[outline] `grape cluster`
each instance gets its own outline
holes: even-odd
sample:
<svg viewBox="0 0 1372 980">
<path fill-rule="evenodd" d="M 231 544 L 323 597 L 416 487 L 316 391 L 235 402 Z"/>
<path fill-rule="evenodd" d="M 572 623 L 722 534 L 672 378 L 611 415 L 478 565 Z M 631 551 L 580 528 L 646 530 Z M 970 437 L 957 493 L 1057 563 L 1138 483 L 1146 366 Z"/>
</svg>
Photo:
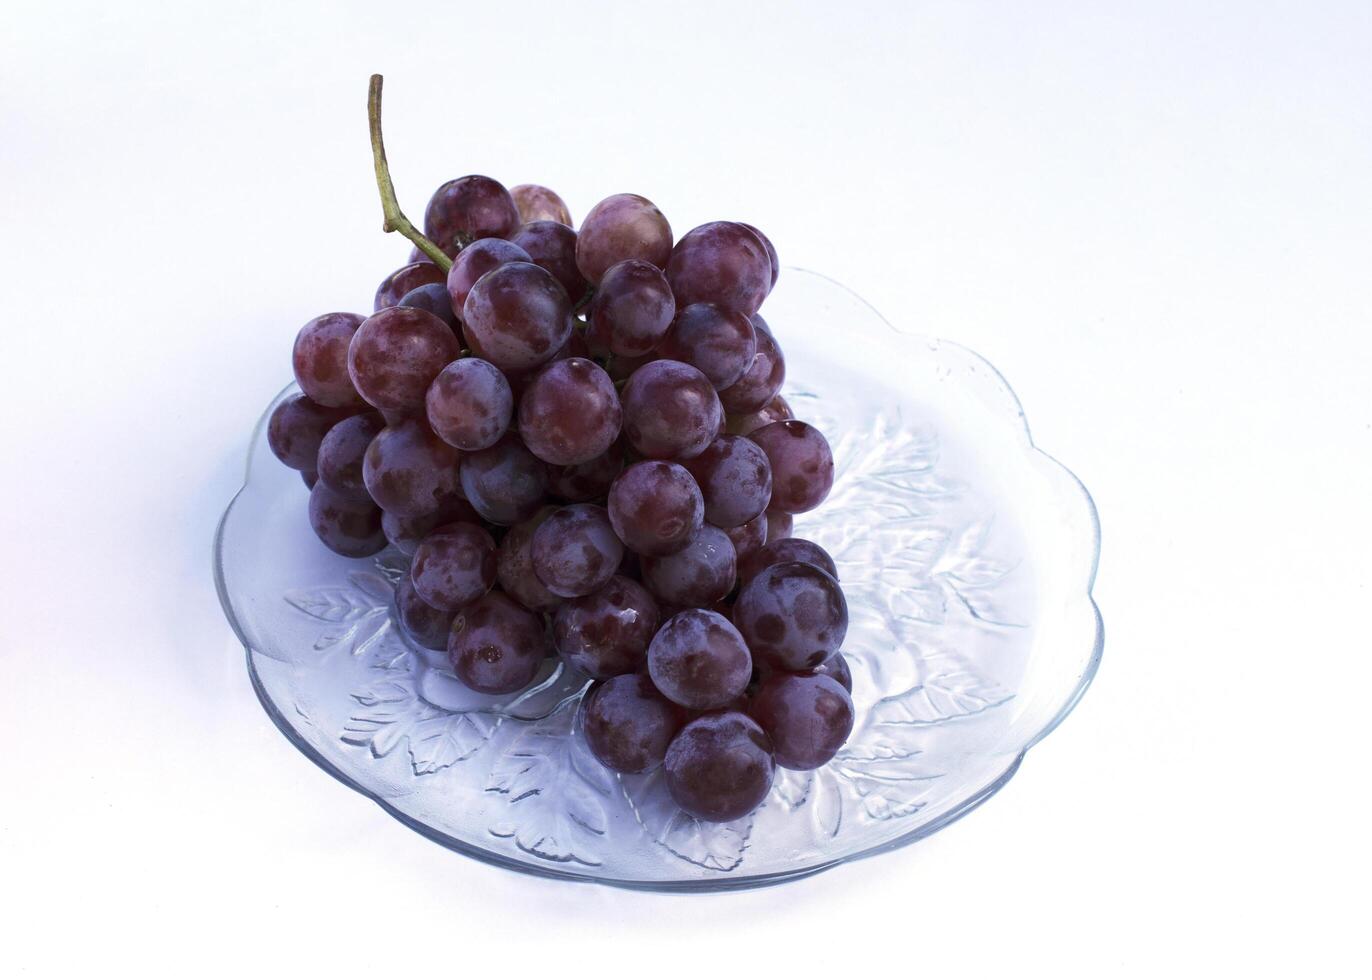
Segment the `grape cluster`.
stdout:
<svg viewBox="0 0 1372 980">
<path fill-rule="evenodd" d="M 853 727 L 851 678 L 841 651 L 849 616 L 834 562 L 817 543 L 790 537 L 792 516 L 818 507 L 831 489 L 834 461 L 823 433 L 793 416 L 781 393 L 786 361 L 759 309 L 778 278 L 776 250 L 760 230 L 739 222 L 711 221 L 675 239 L 665 215 L 645 197 L 619 193 L 597 204 L 575 231 L 566 204 L 550 189 L 468 175 L 440 186 L 424 213 L 424 233 L 453 263 L 447 272 L 420 250 L 379 285 L 372 316 L 327 313 L 301 327 L 292 354 L 300 394 L 279 404 L 268 424 L 269 446 L 311 486 L 308 519 L 322 542 L 340 555 L 363 558 L 391 545 L 412 561 L 396 592 L 397 619 L 417 644 L 447 653 L 456 677 L 476 691 L 506 695 L 530 684 L 551 655 L 594 679 L 579 709 L 582 732 L 593 755 L 617 773 L 638 773 L 662 766 L 673 799 L 700 820 L 725 821 L 747 814 L 767 796 L 777 767 L 812 770 L 833 758 Z"/>
</svg>

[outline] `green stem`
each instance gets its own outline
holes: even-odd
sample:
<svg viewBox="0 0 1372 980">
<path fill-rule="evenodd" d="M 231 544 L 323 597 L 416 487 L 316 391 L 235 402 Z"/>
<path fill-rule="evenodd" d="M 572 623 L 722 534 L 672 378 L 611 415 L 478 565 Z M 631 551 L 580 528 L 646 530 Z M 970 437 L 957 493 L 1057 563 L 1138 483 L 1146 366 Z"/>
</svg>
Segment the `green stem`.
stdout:
<svg viewBox="0 0 1372 980">
<path fill-rule="evenodd" d="M 374 74 L 370 78 L 368 105 L 370 137 L 378 189 L 381 197 L 384 218 L 383 231 L 387 233 L 397 231 L 412 242 L 445 272 L 451 268 L 452 262 L 444 252 L 413 225 L 400 209 L 390 175 L 382 136 L 381 113 L 382 75 Z"/>
</svg>

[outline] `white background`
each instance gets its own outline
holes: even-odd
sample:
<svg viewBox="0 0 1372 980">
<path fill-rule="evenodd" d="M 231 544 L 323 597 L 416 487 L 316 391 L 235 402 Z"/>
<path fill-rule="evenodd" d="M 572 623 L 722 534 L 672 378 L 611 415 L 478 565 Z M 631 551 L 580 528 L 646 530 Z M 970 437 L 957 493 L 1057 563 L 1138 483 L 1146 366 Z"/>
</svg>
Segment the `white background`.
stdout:
<svg viewBox="0 0 1372 980">
<path fill-rule="evenodd" d="M 0 10 L 0 416 L 5 422 L 0 664 L 0 963 L 21 975 L 202 972 L 491 976 L 508 970 L 697 977 L 720 969 L 861 976 L 1067 975 L 1332 974 L 1366 970 L 1367 748 L 1372 560 L 1372 14 L 1365 3 L 267 3 L 5 2 Z M 1102 671 L 1077 711 L 991 803 L 925 843 L 780 888 L 711 897 L 643 895 L 529 879 L 451 854 L 410 832 L 298 756 L 260 711 L 211 585 L 209 547 L 216 518 L 238 484 L 250 426 L 288 375 L 288 346 L 300 323 L 324 309 L 366 309 L 377 281 L 408 249 L 380 232 L 363 113 L 369 72 L 387 74 L 387 128 L 396 186 L 413 216 L 441 180 L 472 171 L 557 187 L 578 214 L 613 191 L 646 193 L 680 230 L 722 216 L 764 227 L 788 263 L 828 272 L 908 329 L 954 339 L 986 355 L 1017 388 L 1039 444 L 1074 469 L 1097 499 L 1104 536 L 1097 592 L 1108 636 Z"/>
</svg>

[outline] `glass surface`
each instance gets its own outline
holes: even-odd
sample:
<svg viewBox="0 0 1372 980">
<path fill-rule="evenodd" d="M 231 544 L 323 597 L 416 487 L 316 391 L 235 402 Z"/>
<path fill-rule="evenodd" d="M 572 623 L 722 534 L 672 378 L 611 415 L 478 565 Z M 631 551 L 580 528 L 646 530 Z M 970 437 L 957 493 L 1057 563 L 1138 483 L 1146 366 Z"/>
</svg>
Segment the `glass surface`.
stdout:
<svg viewBox="0 0 1372 980">
<path fill-rule="evenodd" d="M 246 481 L 224 515 L 215 542 L 215 570 L 223 608 L 247 651 L 248 668 L 261 702 L 278 727 L 307 757 L 417 831 L 454 850 L 524 872 L 653 889 L 712 890 L 776 883 L 912 842 L 946 825 L 990 797 L 1014 773 L 1026 750 L 1055 727 L 1085 691 L 1101 655 L 1103 629 L 1090 593 L 1100 544 L 1096 514 L 1088 493 L 1068 470 L 1033 446 L 1017 399 L 993 367 L 962 347 L 897 332 L 858 296 L 818 274 L 787 268 L 763 311 L 788 357 L 786 395 L 797 415 L 819 426 L 835 448 L 836 482 L 826 503 L 795 521 L 795 534 L 815 539 L 834 556 L 851 611 L 845 653 L 852 667 L 858 723 L 838 758 L 811 774 L 781 771 L 771 795 L 752 816 L 724 825 L 698 822 L 672 805 L 658 774 L 618 777 L 588 754 L 573 724 L 585 679 L 549 660 L 533 689 L 504 698 L 475 695 L 454 679 L 443 655 L 413 646 L 396 627 L 391 596 L 406 559 L 391 551 L 364 561 L 336 557 L 315 539 L 306 519 L 307 492 L 299 476 L 272 458 L 261 421 L 252 437 Z"/>
</svg>

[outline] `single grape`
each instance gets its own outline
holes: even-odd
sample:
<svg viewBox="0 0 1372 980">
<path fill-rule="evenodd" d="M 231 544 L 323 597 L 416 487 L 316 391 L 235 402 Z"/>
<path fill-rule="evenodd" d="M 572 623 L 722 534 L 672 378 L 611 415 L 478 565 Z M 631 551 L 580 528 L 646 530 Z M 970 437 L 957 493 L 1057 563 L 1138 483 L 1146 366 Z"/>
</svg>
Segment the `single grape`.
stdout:
<svg viewBox="0 0 1372 980">
<path fill-rule="evenodd" d="M 588 284 L 576 264 L 576 251 L 577 233 L 564 223 L 550 220 L 541 220 L 523 225 L 510 240 L 525 250 L 533 262 L 546 270 L 563 286 L 573 303 L 578 302 L 587 291 Z"/>
<path fill-rule="evenodd" d="M 708 302 L 750 316 L 758 310 L 771 288 L 771 264 L 766 248 L 752 231 L 735 222 L 717 221 L 702 225 L 690 231 L 677 242 L 666 265 L 666 274 L 679 307 Z"/>
<path fill-rule="evenodd" d="M 813 669 L 811 673 L 828 676 L 836 680 L 850 695 L 853 687 L 853 682 L 850 668 L 848 662 L 841 652 L 836 652 L 825 661 Z"/>
<path fill-rule="evenodd" d="M 554 645 L 565 662 L 594 678 L 601 679 L 633 672 L 644 662 L 648 646 L 661 623 L 657 603 L 643 586 L 630 579 L 615 574 L 605 586 L 587 595 L 569 600 L 559 607 L 553 620 Z"/>
<path fill-rule="evenodd" d="M 741 570 L 744 564 L 761 548 L 765 545 L 767 530 L 767 516 L 765 512 L 745 523 L 731 528 L 724 528 L 725 532 L 734 546 L 739 570 L 739 582 L 743 581 Z"/>
<path fill-rule="evenodd" d="M 308 511 L 310 524 L 321 541 L 331 550 L 346 557 L 355 558 L 367 557 L 384 549 L 386 540 L 381 528 L 381 512 L 371 501 L 360 501 L 339 495 L 322 482 L 317 482 L 310 492 Z"/>
<path fill-rule="evenodd" d="M 573 504 L 560 509 L 549 517 L 535 532 L 530 546 L 533 569 L 538 577 L 553 594 L 565 597 L 583 596 L 602 588 L 615 573 L 623 556 L 623 545 L 615 535 L 605 508 L 590 504 Z"/>
<path fill-rule="evenodd" d="M 717 394 L 707 378 L 694 367 L 673 360 L 657 360 L 644 365 L 630 377 L 621 394 L 624 432 L 630 445 L 644 457 L 685 459 L 700 453 L 713 441 L 722 421 L 722 411 Z"/>
<path fill-rule="evenodd" d="M 395 603 L 399 621 L 407 634 L 420 646 L 434 650 L 446 650 L 453 614 L 449 611 L 442 610 L 428 604 L 416 591 L 409 575 L 402 577 L 395 590 Z"/>
<path fill-rule="evenodd" d="M 534 572 L 530 547 L 536 529 L 558 509 L 548 506 L 542 508 L 529 519 L 513 526 L 506 532 L 500 543 L 497 555 L 497 579 L 502 590 L 526 608 L 536 612 L 550 612 L 562 602 L 561 598 L 551 593 Z"/>
<path fill-rule="evenodd" d="M 374 313 L 396 306 L 404 295 L 416 287 L 431 283 L 443 283 L 445 272 L 427 259 L 423 261 L 412 262 L 388 275 L 377 288 L 374 300 Z"/>
<path fill-rule="evenodd" d="M 365 453 L 372 440 L 385 427 L 379 415 L 369 412 L 347 418 L 332 427 L 321 442 L 317 458 L 316 474 L 337 494 L 360 500 L 370 500 L 363 476 L 363 466 Z"/>
<path fill-rule="evenodd" d="M 659 600 L 684 606 L 707 606 L 724 598 L 734 588 L 736 573 L 736 557 L 733 544 L 725 532 L 705 523 L 684 548 L 672 554 L 659 557 L 642 556 L 641 560 L 643 581 Z"/>
<path fill-rule="evenodd" d="M 660 356 L 690 364 L 702 372 L 718 391 L 727 388 L 742 378 L 756 356 L 757 340 L 752 324 L 747 316 L 709 303 L 697 303 L 680 309 L 670 330 L 656 349 Z"/>
<path fill-rule="evenodd" d="M 438 317 L 419 309 L 393 307 L 372 315 L 359 326 L 350 344 L 348 359 L 349 374 L 357 390 L 368 403 L 383 411 L 410 413 L 422 411 L 428 387 L 443 368 L 460 355 L 460 345 L 450 328 Z"/>
<path fill-rule="evenodd" d="M 779 275 L 780 268 L 778 255 L 771 240 L 758 229 L 751 224 L 739 222 L 741 226 L 752 232 L 762 243 L 768 255 L 771 274 L 770 286 L 774 287 Z"/>
<path fill-rule="evenodd" d="M 648 772 L 660 765 L 672 740 L 682 726 L 684 713 L 656 690 L 648 677 L 640 673 L 630 673 L 613 677 L 595 684 L 585 696 L 579 709 L 582 728 L 587 744 L 595 758 L 612 771 L 624 773 Z"/>
<path fill-rule="evenodd" d="M 649 262 L 628 258 L 612 266 L 606 271 L 597 288 L 589 310 L 588 343 L 597 353 L 631 357 L 640 357 L 654 350 L 667 334 L 676 315 L 676 303 L 666 279 L 660 268 Z"/>
<path fill-rule="evenodd" d="M 457 678 L 476 692 L 490 694 L 502 694 L 516 692 L 533 681 L 544 659 L 551 651 L 542 618 L 524 608 L 502 593 L 492 591 L 462 608 L 454 617 L 448 643 L 449 661 Z"/>
<path fill-rule="evenodd" d="M 664 759 L 667 788 L 673 800 L 685 811 L 702 820 L 724 822 L 741 818 L 756 808 L 770 791 L 776 773 L 770 740 L 758 724 L 740 710 L 725 710 L 704 715 L 688 723 L 671 742 Z"/>
<path fill-rule="evenodd" d="M 466 300 L 476 282 L 487 273 L 498 267 L 514 262 L 532 262 L 529 254 L 514 242 L 499 238 L 485 238 L 473 242 L 459 252 L 447 275 L 446 288 L 451 306 L 458 318 L 462 317 Z"/>
<path fill-rule="evenodd" d="M 751 318 L 758 347 L 750 365 L 739 380 L 720 392 L 720 400 L 726 411 L 734 415 L 760 412 L 776 397 L 785 380 L 785 362 L 782 353 L 773 336 L 760 316 L 755 315 Z"/>
<path fill-rule="evenodd" d="M 298 332 L 293 346 L 292 361 L 295 378 L 303 392 L 316 403 L 325 406 L 362 408 L 363 403 L 354 386 L 348 371 L 348 351 L 352 338 L 364 318 L 352 313 L 328 313 L 310 320 Z"/>
<path fill-rule="evenodd" d="M 509 189 L 515 203 L 522 222 L 527 223 L 545 220 L 559 222 L 570 227 L 572 223 L 570 212 L 564 200 L 554 191 L 544 186 L 535 184 L 521 184 Z"/>
<path fill-rule="evenodd" d="M 745 585 L 764 569 L 787 562 L 806 562 L 820 568 L 837 581 L 838 575 L 834 561 L 820 545 L 803 538 L 788 537 L 766 544 L 747 560 L 739 560 L 739 583 Z"/>
<path fill-rule="evenodd" d="M 665 266 L 672 253 L 672 233 L 669 223 L 660 210 L 647 199 L 635 194 L 616 194 L 596 204 L 582 222 L 577 241 L 576 254 L 578 267 L 589 282 L 596 285 L 611 266 L 627 259 L 640 259 L 661 268 Z"/>
<path fill-rule="evenodd" d="M 424 220 L 424 234 L 453 259 L 463 247 L 483 238 L 509 238 L 518 226 L 520 219 L 516 205 L 508 190 L 497 181 L 485 176 L 469 175 L 445 183 L 436 190 L 427 205 Z"/>
<path fill-rule="evenodd" d="M 813 669 L 837 651 L 843 642 L 848 624 L 848 609 L 842 590 L 835 579 L 817 566 L 803 562 L 787 562 L 764 569 L 742 588 L 734 605 L 733 620 L 756 659 L 778 669 L 796 671 Z"/>
<path fill-rule="evenodd" d="M 416 516 L 405 516 L 384 512 L 382 518 L 382 526 L 388 541 L 407 557 L 412 557 L 421 541 L 436 528 L 446 524 L 461 522 L 477 522 L 481 519 L 469 502 L 456 491 L 446 497 L 436 510 Z"/>
<path fill-rule="evenodd" d="M 460 323 L 456 314 L 445 282 L 425 283 L 403 295 L 396 305 L 401 307 L 419 309 L 432 314 L 444 322 L 461 342 Z"/>
<path fill-rule="evenodd" d="M 750 713 L 771 739 L 776 765 L 793 770 L 812 770 L 829 762 L 850 735 L 854 721 L 854 706 L 848 691 L 833 677 L 818 674 L 800 675 L 777 672 L 765 678 L 750 704 Z"/>
<path fill-rule="evenodd" d="M 435 435 L 424 422 L 411 419 L 385 427 L 373 438 L 364 455 L 363 476 L 365 486 L 372 499 L 386 511 L 402 516 L 415 517 L 435 511 L 455 492 L 457 486 L 459 453 Z"/>
<path fill-rule="evenodd" d="M 529 384 L 520 400 L 518 422 L 520 436 L 532 453 L 547 463 L 563 466 L 589 462 L 606 452 L 619 435 L 622 418 L 620 403 L 613 382 L 601 368 L 590 360 L 575 357 L 553 362 L 544 367 Z"/>
<path fill-rule="evenodd" d="M 468 295 L 463 310 L 464 333 L 473 351 L 504 371 L 526 371 L 550 360 L 566 342 L 572 329 L 571 303 L 564 289 L 549 272 L 532 263 L 511 261 L 481 276 Z"/>
<path fill-rule="evenodd" d="M 320 445 L 330 428 L 355 413 L 356 408 L 337 408 L 322 406 L 302 394 L 285 399 L 274 409 L 268 423 L 267 435 L 269 448 L 287 467 L 304 472 L 315 472 Z"/>
<path fill-rule="evenodd" d="M 771 423 L 756 430 L 747 437 L 763 449 L 771 465 L 773 487 L 770 508 L 797 514 L 814 509 L 827 497 L 834 480 L 834 464 L 831 449 L 823 434 L 807 423 L 797 420 L 784 420 Z"/>
<path fill-rule="evenodd" d="M 438 374 L 427 391 L 425 401 L 427 419 L 434 430 L 444 441 L 457 448 L 468 451 L 482 450 L 494 445 L 507 431 L 513 414 L 514 398 L 511 388 L 504 374 L 489 362 L 473 356 L 451 362 Z"/>
<path fill-rule="evenodd" d="M 432 264 L 432 259 L 416 245 L 413 245 L 408 255 L 407 263 L 412 264 L 418 262 L 428 262 Z"/>
<path fill-rule="evenodd" d="M 648 668 L 654 684 L 663 695 L 678 705 L 693 710 L 707 710 L 722 707 L 743 694 L 752 675 L 753 667 L 749 650 L 738 630 L 723 615 L 703 609 L 689 609 L 675 615 L 665 623 L 653 638 L 648 649 Z"/>
<path fill-rule="evenodd" d="M 609 517 L 616 534 L 633 551 L 642 555 L 666 555 L 683 549 L 703 525 L 704 503 L 700 490 L 690 473 L 681 464 L 650 460 L 631 464 L 616 478 L 610 488 L 607 503 Z"/>
<path fill-rule="evenodd" d="M 771 468 L 767 456 L 755 443 L 744 437 L 725 435 L 714 440 L 706 450 L 683 464 L 696 480 L 704 499 L 705 520 L 724 529 L 740 526 L 754 519 L 766 510 L 773 491 Z"/>
<path fill-rule="evenodd" d="M 468 454 L 461 463 L 461 486 L 467 498 L 482 518 L 496 524 L 511 525 L 527 519 L 536 512 L 543 500 L 547 486 L 547 476 L 544 464 L 531 454 L 515 436 L 507 435 L 492 447 Z"/>
<path fill-rule="evenodd" d="M 793 418 L 793 413 L 789 405 L 782 396 L 776 395 L 761 409 L 743 414 L 730 414 L 726 420 L 726 432 L 733 435 L 741 435 L 745 436 L 771 422 Z"/>
<path fill-rule="evenodd" d="M 617 439 L 606 452 L 585 463 L 548 467 L 548 489 L 551 494 L 569 502 L 589 502 L 606 496 L 613 482 L 624 467 L 624 454 L 621 442 Z"/>
<path fill-rule="evenodd" d="M 480 597 L 492 588 L 496 580 L 496 545 L 490 534 L 482 527 L 471 523 L 454 523 L 438 528 L 421 542 L 415 553 L 411 567 L 411 578 L 416 589 L 425 602 L 438 609 L 455 610 Z"/>
<path fill-rule="evenodd" d="M 767 534 L 766 543 L 770 543 L 791 537 L 793 526 L 793 519 L 792 515 L 784 511 L 770 509 L 766 512 L 767 522 Z"/>
</svg>

